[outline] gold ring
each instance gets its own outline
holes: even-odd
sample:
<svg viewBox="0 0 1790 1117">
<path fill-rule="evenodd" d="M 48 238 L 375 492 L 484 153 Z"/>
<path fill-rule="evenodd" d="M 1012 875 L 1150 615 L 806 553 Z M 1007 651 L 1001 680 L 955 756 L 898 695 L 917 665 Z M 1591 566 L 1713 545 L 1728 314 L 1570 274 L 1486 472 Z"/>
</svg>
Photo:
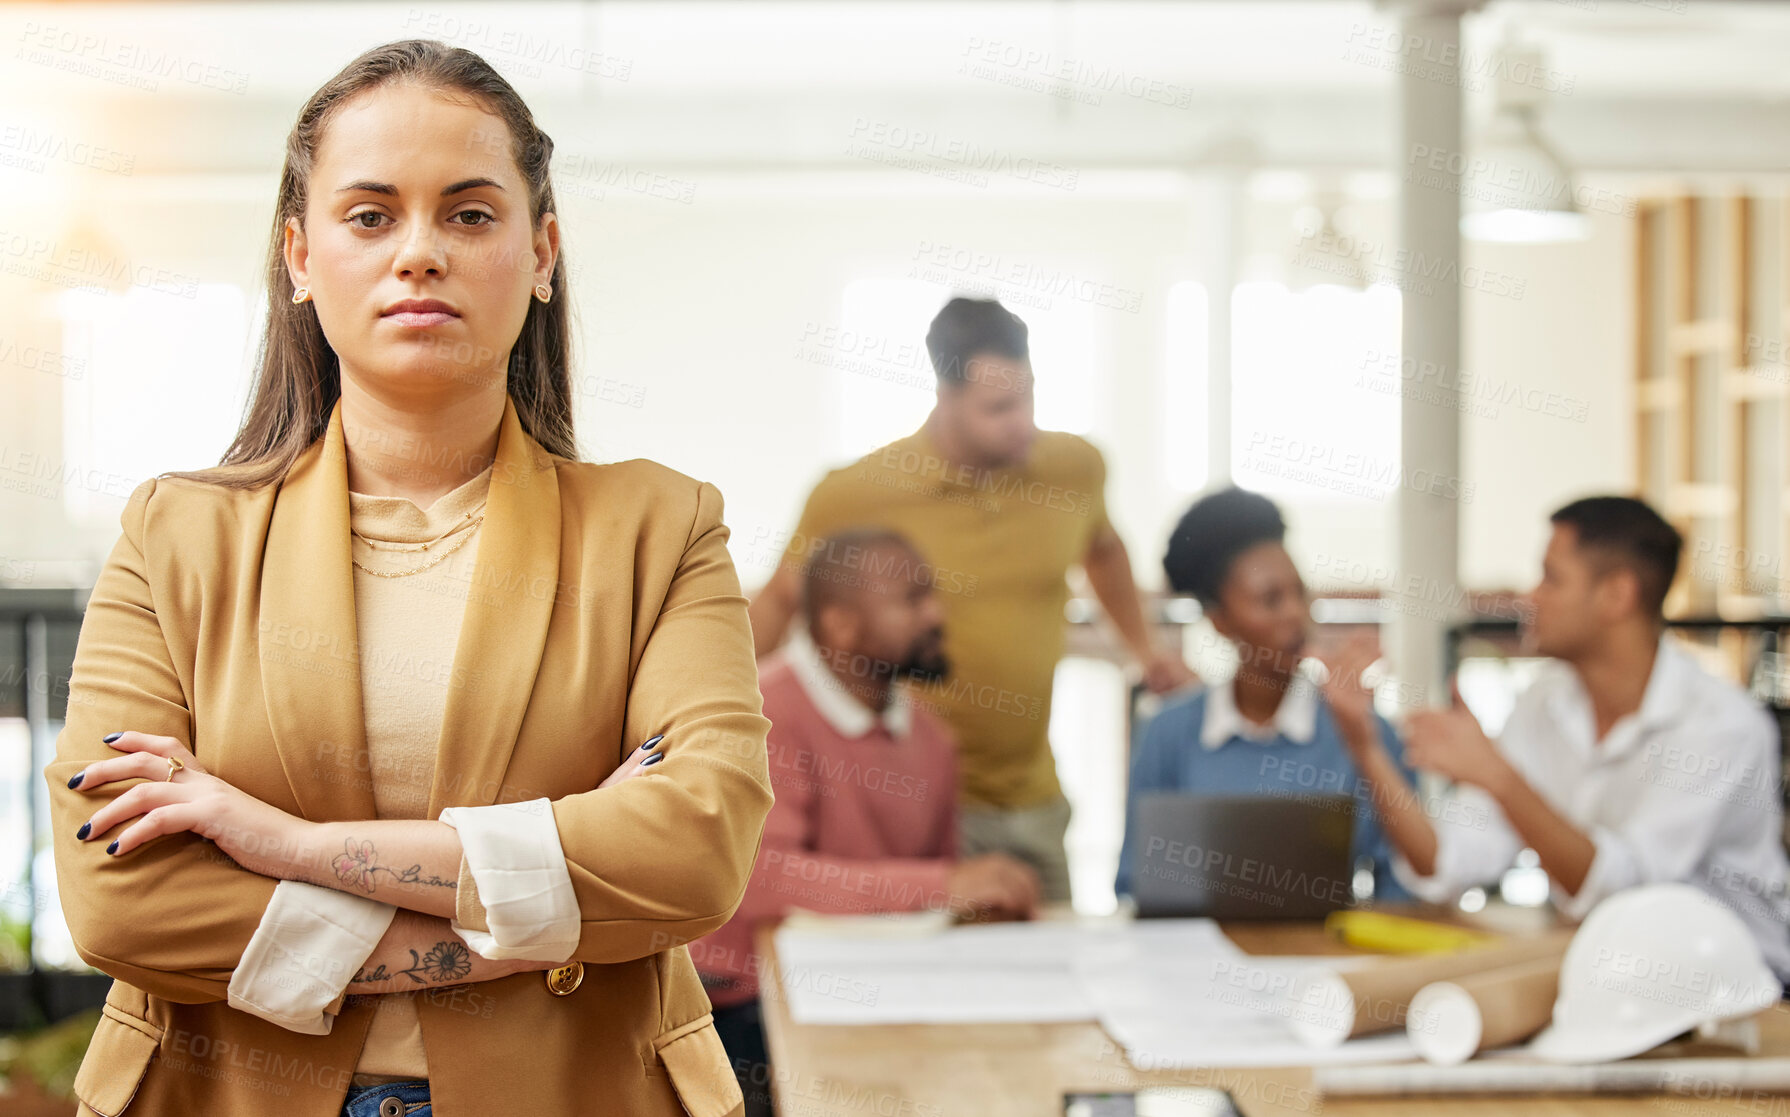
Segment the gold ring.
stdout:
<svg viewBox="0 0 1790 1117">
<path fill-rule="evenodd" d="M 176 772 L 184 769 L 185 765 L 176 758 L 172 756 L 165 758 L 169 765 L 169 771 L 165 782 L 171 782 Z"/>
</svg>

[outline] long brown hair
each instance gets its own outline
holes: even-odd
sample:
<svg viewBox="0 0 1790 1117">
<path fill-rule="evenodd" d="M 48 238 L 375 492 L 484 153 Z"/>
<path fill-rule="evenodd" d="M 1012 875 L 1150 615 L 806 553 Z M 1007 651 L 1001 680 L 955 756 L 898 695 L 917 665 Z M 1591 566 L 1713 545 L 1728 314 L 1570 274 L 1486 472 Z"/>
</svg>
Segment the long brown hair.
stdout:
<svg viewBox="0 0 1790 1117">
<path fill-rule="evenodd" d="M 390 42 L 362 53 L 310 97 L 288 137 L 266 266 L 267 312 L 252 396 L 237 436 L 216 468 L 171 474 L 248 490 L 282 479 L 295 460 L 324 433 L 340 392 L 340 365 L 326 340 L 313 305 L 292 303 L 293 286 L 282 253 L 287 219 L 303 219 L 317 147 L 335 110 L 359 93 L 401 81 L 470 97 L 506 122 L 516 163 L 528 185 L 532 229 L 555 207 L 549 169 L 553 145 L 513 87 L 478 54 L 431 39 Z M 553 298 L 546 304 L 533 297 L 509 360 L 506 382 L 523 428 L 549 452 L 578 461 L 572 409 L 570 375 L 570 320 L 564 251 L 559 252 L 551 279 Z"/>
</svg>

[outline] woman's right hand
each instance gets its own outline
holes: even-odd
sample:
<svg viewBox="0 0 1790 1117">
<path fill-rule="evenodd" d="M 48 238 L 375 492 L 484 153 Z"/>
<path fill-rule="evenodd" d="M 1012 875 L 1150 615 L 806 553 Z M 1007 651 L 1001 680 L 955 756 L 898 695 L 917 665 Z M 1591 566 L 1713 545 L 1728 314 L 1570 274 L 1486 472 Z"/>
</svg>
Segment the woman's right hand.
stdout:
<svg viewBox="0 0 1790 1117">
<path fill-rule="evenodd" d="M 599 789 L 612 787 L 653 766 L 663 759 L 663 754 L 657 751 L 664 739 L 664 735 L 660 734 L 651 738 L 640 746 L 598 785 Z"/>
<path fill-rule="evenodd" d="M 1347 746 L 1353 753 L 1377 743 L 1379 734 L 1375 723 L 1374 690 L 1364 680 L 1364 673 L 1382 657 L 1377 637 L 1359 632 L 1339 646 L 1318 657 L 1328 672 L 1321 691 Z"/>
</svg>

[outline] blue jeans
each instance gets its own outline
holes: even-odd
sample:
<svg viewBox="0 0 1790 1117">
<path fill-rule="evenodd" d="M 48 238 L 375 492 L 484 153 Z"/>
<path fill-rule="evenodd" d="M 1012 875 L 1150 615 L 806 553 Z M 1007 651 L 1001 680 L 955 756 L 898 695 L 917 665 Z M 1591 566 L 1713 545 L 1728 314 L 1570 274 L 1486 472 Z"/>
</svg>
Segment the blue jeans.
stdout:
<svg viewBox="0 0 1790 1117">
<path fill-rule="evenodd" d="M 349 1090 L 341 1117 L 432 1117 L 428 1081 L 418 1080 L 371 1086 Z"/>
</svg>

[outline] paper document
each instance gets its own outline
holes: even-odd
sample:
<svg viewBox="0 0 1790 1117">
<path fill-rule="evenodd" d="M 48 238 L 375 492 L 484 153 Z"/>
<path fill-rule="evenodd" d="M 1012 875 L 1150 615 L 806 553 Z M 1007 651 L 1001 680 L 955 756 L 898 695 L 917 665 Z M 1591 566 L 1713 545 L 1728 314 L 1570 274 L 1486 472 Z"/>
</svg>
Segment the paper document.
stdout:
<svg viewBox="0 0 1790 1117">
<path fill-rule="evenodd" d="M 1294 979 L 1312 969 L 1371 964 L 1372 958 L 1247 956 L 1209 919 L 1117 920 L 1062 920 L 943 927 L 921 920 L 805 916 L 787 921 L 775 934 L 782 984 L 792 1019 L 799 1024 L 858 1025 L 1098 1021 L 1139 1068 L 1309 1065 L 1404 1060 L 1416 1057 L 1403 1032 L 1347 1042 L 1332 1049 L 1311 1049 L 1298 1041 L 1287 1025 Z"/>
<path fill-rule="evenodd" d="M 790 1016 L 798 1023 L 865 1024 L 1091 1021 L 1096 1015 L 1076 975 L 1074 959 L 1094 942 L 1121 932 L 1122 925 L 1056 921 L 956 926 L 931 934 L 865 935 L 861 926 L 839 935 L 816 919 L 778 929 L 775 942 Z"/>
</svg>

